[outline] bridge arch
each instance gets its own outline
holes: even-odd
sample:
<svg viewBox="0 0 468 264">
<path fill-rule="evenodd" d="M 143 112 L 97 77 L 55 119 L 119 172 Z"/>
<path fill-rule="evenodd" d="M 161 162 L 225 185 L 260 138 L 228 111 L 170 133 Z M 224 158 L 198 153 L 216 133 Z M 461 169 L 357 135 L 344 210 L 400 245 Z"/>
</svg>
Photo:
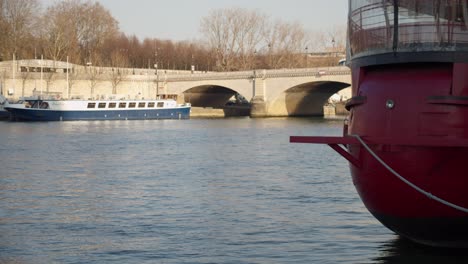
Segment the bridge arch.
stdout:
<svg viewBox="0 0 468 264">
<path fill-rule="evenodd" d="M 325 80 L 315 81 L 303 83 L 297 85 L 286 89 L 275 98 L 269 98 L 270 102 L 268 105 L 267 110 L 270 116 L 323 116 L 323 106 L 332 95 L 350 86 L 350 84 L 344 82 Z"/>
<path fill-rule="evenodd" d="M 205 107 L 222 108 L 230 101 L 228 100 L 239 93 L 233 89 L 226 87 L 218 85 L 205 84 L 190 88 L 184 91 L 183 92 L 185 102 L 189 102 L 195 107 Z"/>
<path fill-rule="evenodd" d="M 247 103 L 240 105 L 244 108 L 249 107 L 250 116 L 255 117 L 278 116 L 298 116 L 323 115 L 323 105 L 330 96 L 345 87 L 350 86 L 351 78 L 349 69 L 345 67 L 329 67 L 327 68 L 287 69 L 235 72 L 207 73 L 172 75 L 164 75 L 163 82 L 164 93 L 177 94 L 180 101 L 190 102 L 195 106 L 220 108 L 224 106 L 232 96 L 238 94 L 245 98 Z M 319 95 L 320 97 L 314 99 L 312 95 Z M 229 105 L 229 109 L 239 105 Z M 299 98 L 303 95 L 307 98 Z"/>
</svg>

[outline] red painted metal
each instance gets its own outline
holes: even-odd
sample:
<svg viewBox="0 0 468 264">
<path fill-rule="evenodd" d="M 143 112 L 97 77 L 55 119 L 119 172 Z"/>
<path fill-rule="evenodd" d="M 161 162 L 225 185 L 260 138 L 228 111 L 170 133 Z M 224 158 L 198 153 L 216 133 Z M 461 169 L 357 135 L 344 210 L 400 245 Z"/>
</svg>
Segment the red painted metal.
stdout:
<svg viewBox="0 0 468 264">
<path fill-rule="evenodd" d="M 352 164 L 357 167 L 361 167 L 361 162 L 340 145 L 349 144 L 359 144 L 359 142 L 356 138 L 352 137 L 324 137 L 302 136 L 290 136 L 290 143 L 306 143 L 325 144 L 329 145 L 333 149 L 341 155 L 346 159 Z"/>
<path fill-rule="evenodd" d="M 451 90 L 454 79 L 461 79 L 453 75 L 452 64 L 432 64 L 430 65 L 390 65 L 386 67 L 366 68 L 366 72 L 359 77 L 360 86 L 353 91 L 362 99 L 351 100 L 349 121 L 342 137 L 291 137 L 289 142 L 327 144 L 349 161 L 353 182 L 366 207 L 374 215 L 385 225 L 396 232 L 419 242 L 432 245 L 464 247 L 468 246 L 468 232 L 464 226 L 468 221 L 468 214 L 449 207 L 425 196 L 400 180 L 375 159 L 370 153 L 364 149 L 353 135 L 360 135 L 373 152 L 401 175 L 419 187 L 449 202 L 468 208 L 468 176 L 466 162 L 468 155 L 468 107 L 464 104 L 466 97 L 453 97 Z M 436 235 L 431 235 L 431 229 L 438 229 L 446 230 Z M 387 106 L 388 99 L 395 103 L 391 108 Z M 468 72 L 456 71 L 468 76 Z M 359 72 L 363 69 L 352 69 Z"/>
<path fill-rule="evenodd" d="M 449 100 L 441 104 L 436 104 L 427 98 L 450 98 L 453 79 L 453 65 L 432 63 L 423 65 L 387 65 L 386 67 L 368 68 L 356 92 L 367 97 L 367 102 L 351 109 L 348 134 L 366 135 L 373 151 L 403 176 L 420 187 L 460 206 L 468 207 L 468 175 L 465 161 L 468 156 L 468 108 L 462 104 L 454 104 Z M 403 218 L 448 218 L 467 217 L 467 214 L 448 207 L 425 197 L 400 181 L 378 163 L 369 153 L 361 151 L 359 146 L 350 145 L 349 152 L 358 157 L 365 166 L 361 169 L 351 167 L 353 180 L 359 193 L 369 210 L 376 215 L 384 215 Z M 395 107 L 390 109 L 385 106 L 389 98 L 395 101 Z M 468 71 L 457 73 L 468 75 Z M 393 227 L 397 232 L 399 227 Z"/>
<path fill-rule="evenodd" d="M 290 138 L 290 142 L 293 143 L 305 143 L 326 144 L 359 144 L 359 142 L 356 138 L 352 137 L 335 137 L 313 136 L 291 136 Z"/>
<path fill-rule="evenodd" d="M 388 228 L 417 242 L 430 245 L 454 247 L 468 247 L 468 149 L 468 48 L 466 44 L 468 39 L 464 17 L 457 15 L 466 7 L 454 5 L 454 1 L 443 2 L 440 9 L 432 9 L 432 1 L 405 0 L 401 1 L 382 1 L 369 6 L 364 2 L 350 1 L 348 52 L 351 58 L 352 88 L 353 97 L 345 106 L 350 112 L 347 122 L 344 126 L 343 137 L 291 137 L 290 142 L 327 144 L 349 161 L 353 183 L 368 210 Z M 417 10 L 411 20 L 397 20 L 399 8 Z M 357 140 L 356 135 L 362 138 L 364 146 Z M 447 21 L 442 24 L 441 16 Z M 436 196 L 442 200 L 432 199 Z M 434 21 L 427 20 L 432 16 Z"/>
</svg>

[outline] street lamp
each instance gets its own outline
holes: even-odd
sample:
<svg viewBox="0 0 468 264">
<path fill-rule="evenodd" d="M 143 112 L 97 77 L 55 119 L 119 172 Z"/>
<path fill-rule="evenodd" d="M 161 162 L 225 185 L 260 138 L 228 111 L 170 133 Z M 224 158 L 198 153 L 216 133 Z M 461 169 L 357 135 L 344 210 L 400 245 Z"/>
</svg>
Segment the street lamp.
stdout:
<svg viewBox="0 0 468 264">
<path fill-rule="evenodd" d="M 193 74 L 195 70 L 194 61 L 194 56 L 192 53 L 191 58 L 191 73 Z"/>
<path fill-rule="evenodd" d="M 158 54 L 157 50 L 159 50 L 159 47 L 155 52 L 155 63 L 154 65 L 156 77 L 156 99 L 160 98 L 159 97 L 159 81 L 158 64 L 158 57 L 157 59 Z"/>
<path fill-rule="evenodd" d="M 257 54 L 257 50 L 254 50 L 253 65 L 253 69 L 255 74 L 256 66 Z"/>
<path fill-rule="evenodd" d="M 306 46 L 305 49 L 305 65 L 307 69 L 308 67 L 308 46 Z"/>
<path fill-rule="evenodd" d="M 159 78 L 158 69 L 158 65 L 156 62 L 154 65 L 156 72 L 155 71 L 156 77 L 156 99 L 160 98 L 159 97 Z"/>
<path fill-rule="evenodd" d="M 335 40 L 336 39 L 332 38 L 332 44 L 334 56 L 335 58 L 336 56 L 335 41 Z"/>
<path fill-rule="evenodd" d="M 87 63 L 86 61 L 86 65 L 85 69 L 86 67 L 86 71 L 87 73 L 90 69 L 90 66 L 92 66 L 92 64 L 89 60 Z"/>
<path fill-rule="evenodd" d="M 273 68 L 272 65 L 273 64 L 272 61 L 272 47 L 271 43 L 268 43 L 268 66 L 271 70 Z M 273 67 L 276 68 L 276 67 L 277 66 Z"/>
<path fill-rule="evenodd" d="M 332 53 L 333 51 L 332 55 L 333 59 L 332 58 L 331 66 L 334 66 L 336 64 L 335 59 L 336 55 L 335 44 L 335 40 L 333 36 L 332 41 Z"/>
</svg>

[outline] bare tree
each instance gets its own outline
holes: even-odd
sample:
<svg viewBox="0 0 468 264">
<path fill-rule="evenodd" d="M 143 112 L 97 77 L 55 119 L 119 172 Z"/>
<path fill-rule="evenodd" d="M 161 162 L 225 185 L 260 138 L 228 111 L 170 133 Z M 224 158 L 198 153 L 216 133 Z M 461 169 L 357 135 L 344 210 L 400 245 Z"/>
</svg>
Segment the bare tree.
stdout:
<svg viewBox="0 0 468 264">
<path fill-rule="evenodd" d="M 117 68 L 112 68 L 111 77 L 112 90 L 112 94 L 117 94 L 117 87 L 123 79 L 123 78 L 122 74 L 121 69 Z"/>
<path fill-rule="evenodd" d="M 297 59 L 303 54 L 308 42 L 307 35 L 302 25 L 298 23 L 287 23 L 280 21 L 271 22 L 268 17 L 256 11 L 250 11 L 245 9 L 236 8 L 232 9 L 226 9 L 214 10 L 206 17 L 202 19 L 201 26 L 201 31 L 205 36 L 211 48 L 215 51 L 217 64 L 219 70 L 243 70 L 256 68 L 258 63 L 267 68 L 298 67 L 303 65 L 303 60 Z"/>
<path fill-rule="evenodd" d="M 54 76 L 55 78 L 56 73 L 55 71 L 51 71 L 49 72 L 48 72 L 44 74 L 46 78 L 45 77 L 46 85 L 46 94 L 49 95 L 50 89 L 50 85 L 54 80 Z"/>
<path fill-rule="evenodd" d="M 42 34 L 45 40 L 45 48 L 52 59 L 57 60 L 63 60 L 66 55 L 70 55 L 74 58 L 79 58 L 75 62 L 83 64 L 90 61 L 94 61 L 99 59 L 101 50 L 106 40 L 113 37 L 118 34 L 118 26 L 117 22 L 108 11 L 102 5 L 97 2 L 88 0 L 87 1 L 77 0 L 63 0 L 48 8 L 44 16 L 42 24 L 43 32 Z"/>
<path fill-rule="evenodd" d="M 96 86 L 98 81 L 98 73 L 99 73 L 96 67 L 92 67 L 86 71 L 89 71 L 87 72 L 90 85 L 90 93 L 91 97 L 94 97 L 95 89 Z"/>
<path fill-rule="evenodd" d="M 117 95 L 117 87 L 119 83 L 123 80 L 124 70 L 124 69 L 128 64 L 128 59 L 126 55 L 125 54 L 126 51 L 114 51 L 111 55 L 111 64 L 113 68 L 112 67 L 111 76 L 111 81 L 113 89 L 112 93 Z"/>
<path fill-rule="evenodd" d="M 38 0 L 0 0 L 0 54 L 0 60 L 10 60 L 14 53 L 21 59 L 31 58 L 35 54 L 44 54 L 46 58 L 58 61 L 64 61 L 67 55 L 73 58 L 70 62 L 84 65 L 120 67 L 115 65 L 115 53 L 120 53 L 129 68 L 150 68 L 157 64 L 160 69 L 175 69 L 190 70 L 193 64 L 196 70 L 219 70 L 223 71 L 246 70 L 260 67 L 271 68 L 308 67 L 307 51 L 328 51 L 332 48 L 336 51 L 344 47 L 345 27 L 337 27 L 310 35 L 306 33 L 302 25 L 298 23 L 286 23 L 282 21 L 273 21 L 263 13 L 240 8 L 220 9 L 214 10 L 201 20 L 200 28 L 204 41 L 176 41 L 155 39 L 145 39 L 141 41 L 134 35 L 128 36 L 119 31 L 117 22 L 108 11 L 96 0 L 57 0 L 42 12 Z"/>
<path fill-rule="evenodd" d="M 66 2 L 58 2 L 57 4 L 48 8 L 41 20 L 41 35 L 43 39 L 45 55 L 55 61 L 62 61 L 69 55 L 77 58 L 79 53 L 78 46 L 78 41 L 75 27 L 69 25 L 75 24 L 70 22 L 70 19 L 75 19 L 77 15 L 76 14 L 75 8 L 70 7 Z"/>
<path fill-rule="evenodd" d="M 6 89 L 5 91 L 5 86 L 6 78 L 7 74 L 5 69 L 3 69 L 0 73 L 0 95 L 6 95 L 8 93 Z"/>
<path fill-rule="evenodd" d="M 231 70 L 251 68 L 254 58 L 254 54 L 257 47 L 261 45 L 264 28 L 266 20 L 266 16 L 262 15 L 257 11 L 251 11 L 239 8 L 234 8 L 230 9 L 222 9 L 214 10 L 206 17 L 201 20 L 201 30 L 212 48 L 216 51 L 217 63 L 218 70 Z"/>
<path fill-rule="evenodd" d="M 82 21 L 77 21 L 77 28 L 80 46 L 83 47 L 82 54 L 87 55 L 88 53 L 90 58 L 94 58 L 99 57 L 102 48 L 106 40 L 115 36 L 118 35 L 118 23 L 112 16 L 109 11 L 105 9 L 102 5 L 97 2 L 92 1 L 88 1 L 83 4 L 82 17 Z"/>
<path fill-rule="evenodd" d="M 345 52 L 346 44 L 346 27 L 342 26 L 335 26 L 327 32 L 329 37 L 322 42 L 326 43 L 330 43 L 327 45 L 329 48 L 329 65 L 327 66 L 335 66 L 337 65 L 340 58 L 337 54 L 343 53 Z"/>
<path fill-rule="evenodd" d="M 261 48 L 262 45 L 265 46 L 265 40 L 263 37 L 266 27 L 267 20 L 266 16 L 254 11 L 250 11 L 244 18 L 240 16 L 239 24 L 241 29 L 248 29 L 246 30 L 240 30 L 239 37 L 237 41 L 237 46 L 240 48 L 237 55 L 239 58 L 240 69 L 248 69 L 255 68 L 255 64 L 257 49 Z"/>
<path fill-rule="evenodd" d="M 10 58 L 12 54 L 16 54 L 20 57 L 25 57 L 26 48 L 20 49 L 20 47 L 30 46 L 32 29 L 35 24 L 37 16 L 38 4 L 37 0 L 0 0 L 0 54 L 2 54 L 3 59 Z"/>
<path fill-rule="evenodd" d="M 270 68 L 289 68 L 302 66 L 301 60 L 298 59 L 298 55 L 303 54 L 308 43 L 307 35 L 301 24 L 295 23 L 286 23 L 281 21 L 277 21 L 269 26 L 269 30 L 265 32 L 265 38 L 268 43 L 268 63 Z"/>
<path fill-rule="evenodd" d="M 26 83 L 31 77 L 30 72 L 28 71 L 23 71 L 19 74 L 22 82 L 22 89 L 21 96 L 24 97 L 25 95 L 25 89 Z"/>
<path fill-rule="evenodd" d="M 67 69 L 68 73 L 68 79 L 67 90 L 68 88 L 67 94 L 70 99 L 72 93 L 72 89 L 74 85 L 75 85 L 78 79 L 78 73 L 72 68 L 71 70 Z"/>
<path fill-rule="evenodd" d="M 334 52 L 344 52 L 344 51 L 346 47 L 346 26 L 335 26 L 328 30 L 329 42 L 332 46 Z M 324 42 L 327 43 L 326 39 Z"/>
</svg>

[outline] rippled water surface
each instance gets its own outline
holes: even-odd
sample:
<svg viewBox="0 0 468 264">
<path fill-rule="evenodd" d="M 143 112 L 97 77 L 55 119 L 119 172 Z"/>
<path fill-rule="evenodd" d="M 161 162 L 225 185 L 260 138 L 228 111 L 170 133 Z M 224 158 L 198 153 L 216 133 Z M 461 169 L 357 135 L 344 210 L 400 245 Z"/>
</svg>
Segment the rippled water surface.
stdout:
<svg viewBox="0 0 468 264">
<path fill-rule="evenodd" d="M 381 225 L 366 211 L 353 186 L 345 160 L 326 146 L 306 144 L 289 144 L 289 135 L 341 135 L 342 120 L 304 119 L 201 119 L 166 121 L 124 121 L 17 123 L 0 122 L 0 263 L 275 263 L 456 263 L 468 260 L 463 252 L 422 247 L 403 240 Z"/>
</svg>

